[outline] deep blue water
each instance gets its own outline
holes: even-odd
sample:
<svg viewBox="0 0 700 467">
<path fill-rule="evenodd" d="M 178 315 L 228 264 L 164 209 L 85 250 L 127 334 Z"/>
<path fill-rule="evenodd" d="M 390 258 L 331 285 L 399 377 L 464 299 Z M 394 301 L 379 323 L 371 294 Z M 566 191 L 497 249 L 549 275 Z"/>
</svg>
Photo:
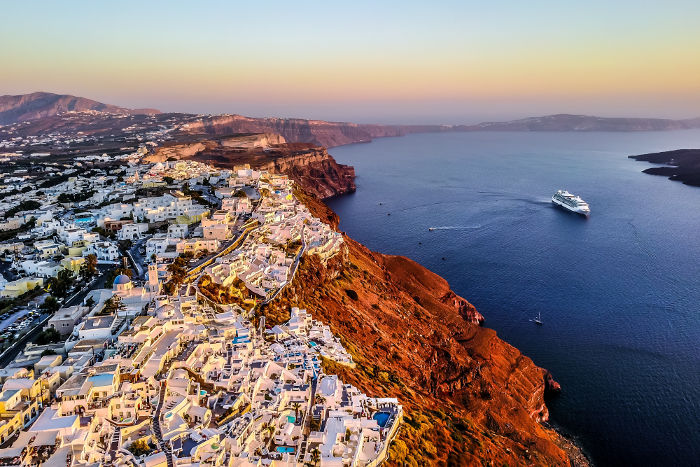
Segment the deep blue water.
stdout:
<svg viewBox="0 0 700 467">
<path fill-rule="evenodd" d="M 341 229 L 376 251 L 409 256 L 446 278 L 456 292 L 471 301 L 486 316 L 486 325 L 551 372 L 564 388 L 561 396 L 549 404 L 553 422 L 576 437 L 597 465 L 700 465 L 700 189 L 640 172 L 650 164 L 627 159 L 627 155 L 700 146 L 700 130 L 636 133 L 478 133 L 422 134 L 376 140 L 371 143 L 334 148 L 331 152 L 338 162 L 356 166 L 358 192 L 328 202 L 341 217 Z M 580 195 L 591 205 L 592 215 L 588 220 L 552 207 L 550 197 L 560 187 Z M 540 313 L 545 325 L 538 327 L 528 320 Z"/>
</svg>

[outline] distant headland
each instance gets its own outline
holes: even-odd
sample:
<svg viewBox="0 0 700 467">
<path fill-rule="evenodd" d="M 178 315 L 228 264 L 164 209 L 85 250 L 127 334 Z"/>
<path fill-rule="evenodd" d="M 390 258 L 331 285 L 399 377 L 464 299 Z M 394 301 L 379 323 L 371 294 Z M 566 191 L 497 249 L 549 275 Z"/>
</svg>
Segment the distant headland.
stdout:
<svg viewBox="0 0 700 467">
<path fill-rule="evenodd" d="M 242 133 L 278 133 L 291 143 L 301 142 L 330 147 L 365 142 L 382 137 L 402 136 L 413 133 L 492 131 L 526 131 L 587 132 L 598 131 L 615 132 L 664 131 L 700 128 L 700 118 L 688 119 L 632 118 L 604 117 L 583 115 L 561 114 L 533 117 L 501 122 L 485 122 L 473 125 L 393 125 L 327 121 L 298 118 L 281 118 L 277 117 L 255 118 L 235 114 L 201 115 L 186 113 L 161 113 L 154 109 L 128 109 L 81 97 L 43 92 L 29 94 L 0 96 L 0 125 L 11 125 L 23 122 L 32 122 L 19 130 L 24 134 L 37 134 L 59 128 L 63 131 L 78 131 L 89 132 L 111 129 L 124 123 L 123 115 L 139 116 L 159 114 L 157 124 L 180 122 L 185 133 L 197 133 L 213 136 L 219 136 Z M 91 113 L 90 119 L 79 119 L 80 113 Z"/>
<path fill-rule="evenodd" d="M 661 175 L 666 176 L 671 180 L 679 181 L 687 185 L 696 186 L 700 186 L 700 149 L 679 149 L 676 150 L 630 156 L 628 157 L 640 161 L 645 161 L 657 164 L 665 164 L 665 166 L 659 167 L 651 167 L 642 171 L 645 173 L 655 175 Z"/>
</svg>

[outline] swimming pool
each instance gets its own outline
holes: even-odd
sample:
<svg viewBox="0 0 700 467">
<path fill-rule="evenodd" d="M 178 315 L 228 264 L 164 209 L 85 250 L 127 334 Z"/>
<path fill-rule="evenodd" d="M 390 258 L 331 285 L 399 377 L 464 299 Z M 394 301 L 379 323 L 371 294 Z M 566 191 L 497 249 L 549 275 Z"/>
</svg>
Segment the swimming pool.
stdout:
<svg viewBox="0 0 700 467">
<path fill-rule="evenodd" d="M 277 452 L 282 453 L 294 453 L 295 451 L 296 450 L 292 447 L 280 446 L 279 445 L 276 449 Z"/>
<path fill-rule="evenodd" d="M 389 418 L 391 414 L 387 412 L 378 412 L 374 414 L 373 419 L 377 420 L 378 423 L 381 428 L 385 427 Z"/>
<path fill-rule="evenodd" d="M 294 416 L 289 415 L 288 417 L 287 415 L 287 419 L 289 423 L 295 423 L 296 419 L 296 417 Z"/>
<path fill-rule="evenodd" d="M 318 344 L 315 342 L 314 341 L 310 341 L 309 344 L 312 347 L 316 347 Z"/>
</svg>

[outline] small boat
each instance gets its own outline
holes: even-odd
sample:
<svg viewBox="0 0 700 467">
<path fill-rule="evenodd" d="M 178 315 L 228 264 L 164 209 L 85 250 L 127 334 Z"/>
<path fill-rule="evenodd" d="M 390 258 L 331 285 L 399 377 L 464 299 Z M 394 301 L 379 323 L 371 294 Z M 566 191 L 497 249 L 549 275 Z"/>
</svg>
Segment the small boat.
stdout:
<svg viewBox="0 0 700 467">
<path fill-rule="evenodd" d="M 543 325 L 543 323 L 541 319 L 541 314 L 542 313 L 538 312 L 538 316 L 536 318 L 529 320 L 532 322 L 533 322 L 538 325 Z"/>
<path fill-rule="evenodd" d="M 427 230 L 432 231 L 436 230 L 434 229 L 436 228 L 431 227 Z"/>
</svg>

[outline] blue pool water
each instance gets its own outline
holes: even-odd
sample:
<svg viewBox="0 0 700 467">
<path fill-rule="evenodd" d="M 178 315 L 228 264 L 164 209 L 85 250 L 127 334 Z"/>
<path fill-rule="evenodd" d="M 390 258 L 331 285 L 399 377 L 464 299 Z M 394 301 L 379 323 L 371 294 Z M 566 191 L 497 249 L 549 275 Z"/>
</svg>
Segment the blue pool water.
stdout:
<svg viewBox="0 0 700 467">
<path fill-rule="evenodd" d="M 668 132 L 601 133 L 495 132 L 420 134 L 331 149 L 338 163 L 355 165 L 357 192 L 328 202 L 341 218 L 340 228 L 373 250 L 411 257 L 447 279 L 455 291 L 469 300 L 486 316 L 486 325 L 542 366 L 549 369 L 564 388 L 560 397 L 549 403 L 552 420 L 577 437 L 597 465 L 700 465 L 700 444 L 700 189 L 640 172 L 651 165 L 626 158 L 630 155 L 680 148 L 700 147 L 700 130 Z M 587 220 L 554 208 L 550 200 L 556 189 L 568 189 L 590 203 L 593 215 Z M 540 312 L 545 325 L 536 327 L 529 320 Z"/>
<path fill-rule="evenodd" d="M 94 386 L 98 387 L 107 386 L 113 384 L 114 378 L 114 374 L 110 373 L 102 373 L 104 374 L 99 374 L 91 376 L 87 379 L 92 382 Z"/>
<path fill-rule="evenodd" d="M 282 453 L 294 453 L 295 451 L 296 450 L 292 447 L 278 446 L 276 449 L 277 452 Z"/>
<path fill-rule="evenodd" d="M 310 341 L 309 344 L 312 347 L 316 347 L 318 344 L 315 342 L 314 341 Z"/>
<path fill-rule="evenodd" d="M 294 423 L 296 420 L 296 418 L 297 417 L 289 415 L 291 416 L 287 416 L 287 419 L 289 423 Z"/>
<path fill-rule="evenodd" d="M 373 415 L 373 419 L 377 420 L 378 423 L 381 428 L 383 428 L 386 426 L 387 422 L 390 417 L 390 413 L 384 412 L 378 412 Z"/>
</svg>

